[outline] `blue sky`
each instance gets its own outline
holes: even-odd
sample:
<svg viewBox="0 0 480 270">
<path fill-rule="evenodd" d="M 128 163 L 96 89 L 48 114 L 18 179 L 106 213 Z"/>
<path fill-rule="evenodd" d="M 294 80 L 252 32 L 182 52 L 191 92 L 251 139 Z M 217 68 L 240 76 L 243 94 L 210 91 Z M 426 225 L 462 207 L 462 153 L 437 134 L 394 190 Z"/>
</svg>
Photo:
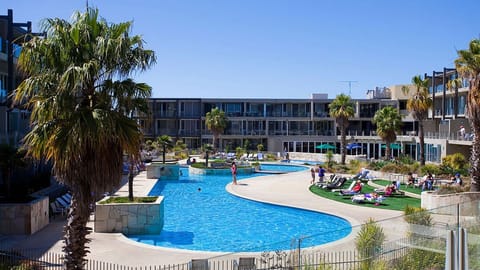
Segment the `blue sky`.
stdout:
<svg viewBox="0 0 480 270">
<path fill-rule="evenodd" d="M 480 1 L 476 0 L 349 0 L 174 0 L 138 1 L 122 0 L 110 1 L 90 0 L 88 5 L 99 8 L 101 16 L 110 22 L 134 21 L 132 33 L 141 35 L 147 43 L 146 47 L 155 51 L 157 56 L 157 63 L 151 70 L 135 76 L 136 81 L 149 83 L 153 88 L 153 97 L 214 98 L 309 98 L 312 93 L 328 93 L 331 99 L 341 92 L 348 94 L 349 84 L 341 81 L 356 81 L 351 84 L 351 94 L 353 98 L 364 98 L 367 89 L 398 84 L 408 84 L 414 75 L 428 73 L 452 66 L 457 55 L 455 50 L 467 48 L 469 41 L 480 36 L 480 23 L 472 10 L 480 10 Z M 6 15 L 8 9 L 13 9 L 14 22 L 32 21 L 35 32 L 41 19 L 55 17 L 69 19 L 75 10 L 85 10 L 86 1 L 76 0 L 14 0 L 2 5 L 1 15 Z"/>
</svg>

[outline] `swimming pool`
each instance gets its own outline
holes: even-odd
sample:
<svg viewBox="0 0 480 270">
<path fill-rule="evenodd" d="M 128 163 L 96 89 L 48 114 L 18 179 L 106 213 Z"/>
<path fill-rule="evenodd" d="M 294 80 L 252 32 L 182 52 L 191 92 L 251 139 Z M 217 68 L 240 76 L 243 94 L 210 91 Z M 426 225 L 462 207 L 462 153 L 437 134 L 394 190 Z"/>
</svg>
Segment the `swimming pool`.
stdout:
<svg viewBox="0 0 480 270">
<path fill-rule="evenodd" d="M 302 242 L 302 247 L 308 247 L 335 241 L 348 235 L 351 231 L 351 225 L 344 219 L 330 215 L 311 211 L 257 202 L 236 197 L 226 192 L 225 187 L 231 180 L 231 175 L 188 175 L 188 170 L 182 168 L 182 175 L 180 180 L 166 180 L 158 181 L 149 195 L 164 195 L 165 212 L 163 229 L 160 235 L 127 235 L 131 240 L 152 245 L 166 247 L 193 250 L 232 252 L 249 251 L 258 252 L 268 250 L 287 250 L 291 248 L 292 239 L 300 237 L 305 238 Z M 301 166 L 267 165 L 262 165 L 263 170 L 303 170 L 307 168 Z M 248 176 L 239 175 L 239 180 L 264 174 L 256 174 Z"/>
</svg>

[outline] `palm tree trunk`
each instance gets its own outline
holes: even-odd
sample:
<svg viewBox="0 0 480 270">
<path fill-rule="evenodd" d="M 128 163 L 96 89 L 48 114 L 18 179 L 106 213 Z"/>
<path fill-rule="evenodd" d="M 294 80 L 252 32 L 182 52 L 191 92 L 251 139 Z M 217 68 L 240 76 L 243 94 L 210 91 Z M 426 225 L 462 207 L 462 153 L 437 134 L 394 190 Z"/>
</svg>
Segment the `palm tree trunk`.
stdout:
<svg viewBox="0 0 480 270">
<path fill-rule="evenodd" d="M 342 124 L 341 129 L 341 164 L 344 165 L 345 165 L 346 157 L 346 129 L 344 124 Z"/>
<path fill-rule="evenodd" d="M 480 119 L 474 119 L 470 118 L 470 125 L 474 134 L 474 135 L 470 157 L 470 163 L 471 165 L 470 170 L 471 182 L 470 187 L 470 191 L 475 192 L 480 191 L 480 129 L 479 131 L 480 125 Z"/>
<path fill-rule="evenodd" d="M 74 193 L 72 197 L 69 214 L 68 215 L 68 223 L 65 227 L 64 236 L 65 245 L 63 248 L 65 255 L 65 265 L 67 270 L 71 270 L 84 269 L 86 262 L 85 258 L 89 252 L 86 244 L 91 241 L 86 236 L 91 232 L 91 228 L 86 226 L 89 219 L 90 211 L 89 205 L 94 201 L 90 196 L 82 196 L 78 193 Z"/>
<path fill-rule="evenodd" d="M 386 142 L 386 155 L 385 160 L 389 160 L 391 155 L 391 153 L 390 155 L 391 151 L 390 142 Z"/>
<path fill-rule="evenodd" d="M 162 156 L 163 160 L 163 164 L 165 164 L 166 154 L 166 146 L 164 143 L 163 147 L 163 151 Z"/>
<path fill-rule="evenodd" d="M 423 166 L 425 165 L 425 150 L 424 133 L 424 126 L 423 121 L 420 121 L 419 119 L 419 134 L 420 152 L 420 165 Z"/>
<path fill-rule="evenodd" d="M 213 134 L 213 138 L 212 147 L 214 152 L 216 148 L 215 146 L 217 144 L 215 143 L 217 139 L 217 137 L 215 133 Z"/>
<path fill-rule="evenodd" d="M 133 191 L 134 170 L 134 168 L 133 160 L 130 156 L 129 160 L 130 164 L 129 165 L 128 184 L 128 195 L 129 201 L 133 201 L 134 200 Z"/>
</svg>

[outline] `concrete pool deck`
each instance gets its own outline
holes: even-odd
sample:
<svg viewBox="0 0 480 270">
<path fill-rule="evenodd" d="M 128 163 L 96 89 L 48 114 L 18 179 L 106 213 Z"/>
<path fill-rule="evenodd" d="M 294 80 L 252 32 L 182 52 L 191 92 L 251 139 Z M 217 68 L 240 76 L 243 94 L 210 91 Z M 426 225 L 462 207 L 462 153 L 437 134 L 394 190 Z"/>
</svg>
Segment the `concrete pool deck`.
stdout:
<svg viewBox="0 0 480 270">
<path fill-rule="evenodd" d="M 238 185 L 227 185 L 225 190 L 237 196 L 254 200 L 287 206 L 302 208 L 327 213 L 345 218 L 354 226 L 361 224 L 371 217 L 377 217 L 377 219 L 387 219 L 401 216 L 403 212 L 351 205 L 328 200 L 313 194 L 309 190 L 311 176 L 309 170 L 287 174 L 263 176 L 241 180 Z M 240 256 L 244 256 L 248 253 L 227 253 L 190 251 L 158 247 L 134 242 L 129 240 L 121 234 L 113 233 L 92 233 L 88 236 L 92 240 L 88 245 L 91 252 L 88 256 L 89 259 L 129 266 L 162 265 L 187 263 L 192 259 L 217 257 L 218 260 L 236 259 Z M 21 249 L 36 249 L 40 252 L 47 252 L 62 253 L 62 231 L 66 219 L 56 218 L 50 225 L 33 235 L 29 236 L 7 237 L 0 240 L 11 247 Z M 335 251 L 342 251 L 355 249 L 353 242 L 356 235 L 355 228 L 349 236 L 337 241 L 312 248 L 312 250 Z M 146 178 L 146 172 L 142 172 L 134 178 L 134 196 L 146 196 L 157 180 Z M 122 196 L 128 194 L 128 185 L 124 184 L 115 194 Z M 235 209 L 230 214 L 234 215 Z M 93 222 L 88 225 L 93 227 Z"/>
</svg>

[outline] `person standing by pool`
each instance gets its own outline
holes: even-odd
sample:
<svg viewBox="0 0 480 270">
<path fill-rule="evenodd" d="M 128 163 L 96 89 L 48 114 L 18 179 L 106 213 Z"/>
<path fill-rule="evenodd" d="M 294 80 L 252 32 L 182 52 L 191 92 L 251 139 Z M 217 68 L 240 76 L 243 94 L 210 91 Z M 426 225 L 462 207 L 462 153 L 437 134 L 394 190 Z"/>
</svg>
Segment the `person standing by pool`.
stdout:
<svg viewBox="0 0 480 270">
<path fill-rule="evenodd" d="M 318 174 L 319 176 L 319 182 L 322 182 L 320 183 L 324 182 L 324 178 L 326 170 L 320 165 L 319 166 Z"/>
<path fill-rule="evenodd" d="M 236 162 L 232 162 L 231 170 L 232 176 L 232 183 L 235 185 L 237 185 L 236 174 L 237 176 L 237 167 L 235 163 Z"/>
<path fill-rule="evenodd" d="M 311 168 L 310 172 L 311 170 L 311 178 L 312 176 L 311 184 L 314 184 L 315 182 L 315 169 L 313 168 Z"/>
</svg>

